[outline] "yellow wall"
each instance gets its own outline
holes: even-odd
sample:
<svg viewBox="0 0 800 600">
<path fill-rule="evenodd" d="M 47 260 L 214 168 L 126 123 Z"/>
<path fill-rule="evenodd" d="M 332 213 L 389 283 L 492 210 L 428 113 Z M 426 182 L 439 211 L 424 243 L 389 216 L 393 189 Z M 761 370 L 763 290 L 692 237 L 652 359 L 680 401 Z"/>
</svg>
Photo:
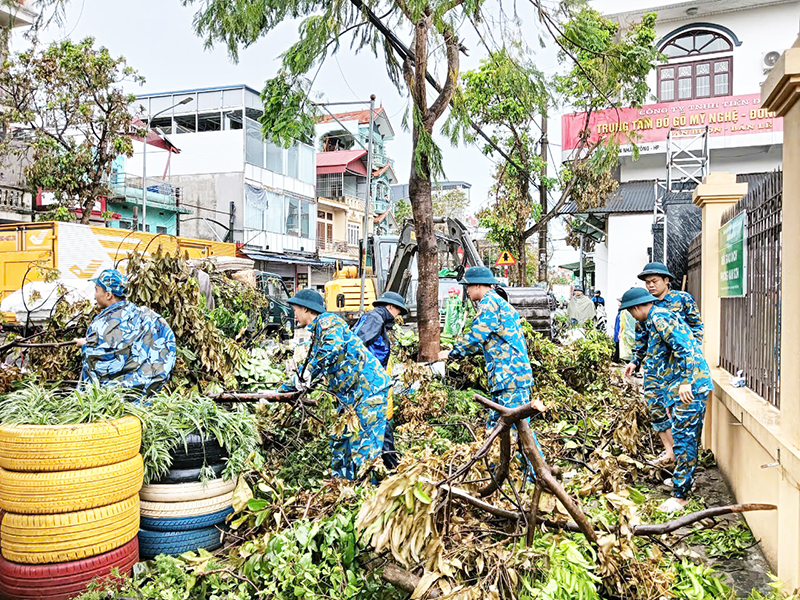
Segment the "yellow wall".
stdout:
<svg viewBox="0 0 800 600">
<path fill-rule="evenodd" d="M 748 389 L 730 387 L 730 373 L 718 368 L 711 369 L 715 387 L 707 413 L 702 443 L 712 450 L 739 503 L 762 503 L 775 505 L 777 510 L 745 513 L 745 517 L 762 547 L 774 571 L 790 590 L 800 586 L 800 428 L 800 279 L 796 267 L 796 257 L 800 255 L 800 205 L 796 200 L 800 195 L 800 85 L 800 37 L 792 49 L 787 50 L 775 66 L 762 87 L 762 106 L 783 118 L 784 133 L 783 152 L 783 240 L 781 320 L 781 386 L 779 410 Z M 711 173 L 694 192 L 694 202 L 703 209 L 702 262 L 703 289 L 701 310 L 706 324 L 704 348 L 708 362 L 714 367 L 719 364 L 720 304 L 717 287 L 718 275 L 717 245 L 720 215 L 745 193 L 730 174 Z"/>
</svg>

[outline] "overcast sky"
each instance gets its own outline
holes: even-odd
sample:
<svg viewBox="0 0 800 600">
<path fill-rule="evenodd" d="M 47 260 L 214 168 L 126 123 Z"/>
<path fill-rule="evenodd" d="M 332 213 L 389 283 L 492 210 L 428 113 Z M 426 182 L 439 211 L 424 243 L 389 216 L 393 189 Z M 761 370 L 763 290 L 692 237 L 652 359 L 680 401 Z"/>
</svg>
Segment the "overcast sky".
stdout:
<svg viewBox="0 0 800 600">
<path fill-rule="evenodd" d="M 195 8 L 182 6 L 178 0 L 70 0 L 63 27 L 51 27 L 45 34 L 46 39 L 94 37 L 114 55 L 120 55 L 147 80 L 143 86 L 130 85 L 128 91 L 139 94 L 236 84 L 246 84 L 258 90 L 279 68 L 280 56 L 297 38 L 297 22 L 286 23 L 267 37 L 241 52 L 238 63 L 233 63 L 223 47 L 205 50 L 203 42 L 194 32 L 192 25 Z M 383 105 L 394 126 L 396 137 L 387 147 L 394 161 L 400 183 L 407 183 L 411 162 L 411 135 L 400 126 L 409 100 L 390 83 L 382 59 L 377 59 L 366 50 L 357 55 L 350 51 L 348 42 L 335 57 L 328 58 L 316 78 L 314 89 L 330 101 L 368 100 L 371 93 L 376 94 L 378 103 Z M 485 203 L 492 183 L 493 163 L 475 147 L 453 147 L 443 139 L 438 139 L 443 148 L 446 179 L 467 181 L 472 184 L 472 207 L 475 212 Z M 539 34 L 531 3 L 521 2 L 517 7 L 523 25 L 524 37 L 532 47 L 537 48 L 537 65 L 548 76 L 560 69 L 553 48 L 539 50 L 537 39 Z M 461 71 L 476 68 L 486 52 L 468 20 L 458 29 L 470 56 L 461 56 Z M 570 249 L 564 250 L 562 226 L 551 227 L 551 247 L 558 249 L 550 264 L 559 264 L 576 259 L 576 253 Z M 560 160 L 560 119 L 557 115 L 548 122 L 553 160 Z M 19 49 L 24 43 L 18 38 L 14 49 Z M 408 34 L 400 38 L 409 41 Z"/>
</svg>

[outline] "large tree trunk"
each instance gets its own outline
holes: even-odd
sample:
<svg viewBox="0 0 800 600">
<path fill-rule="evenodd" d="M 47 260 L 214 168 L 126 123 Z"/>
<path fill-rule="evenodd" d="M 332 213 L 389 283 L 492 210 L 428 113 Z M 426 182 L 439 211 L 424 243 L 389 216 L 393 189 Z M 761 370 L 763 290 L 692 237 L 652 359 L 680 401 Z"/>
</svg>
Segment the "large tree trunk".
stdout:
<svg viewBox="0 0 800 600">
<path fill-rule="evenodd" d="M 440 346 L 438 279 L 438 250 L 433 224 L 432 189 L 430 172 L 427 157 L 422 157 L 419 169 L 412 165 L 409 183 L 409 192 L 412 208 L 418 247 L 418 278 L 417 301 L 419 339 L 419 361 L 436 361 Z M 415 124 L 413 134 L 414 147 L 416 147 L 418 136 L 417 125 Z"/>
<path fill-rule="evenodd" d="M 517 261 L 517 265 L 518 277 L 516 282 L 518 286 L 523 287 L 527 286 L 527 256 L 525 240 L 518 240 L 517 247 L 515 250 L 515 257 Z"/>
<path fill-rule="evenodd" d="M 433 222 L 433 212 L 431 192 L 431 154 L 419 149 L 421 137 L 427 138 L 427 145 L 434 144 L 431 138 L 435 123 L 444 113 L 455 90 L 459 64 L 459 43 L 454 30 L 446 24 L 443 32 L 448 64 L 447 78 L 436 100 L 428 107 L 426 83 L 428 55 L 427 44 L 433 18 L 427 10 L 415 24 L 414 65 L 407 60 L 404 64 L 404 78 L 409 88 L 414 104 L 412 111 L 417 111 L 413 116 L 413 140 L 414 156 L 409 182 L 409 193 L 412 209 L 418 246 L 418 279 L 417 304 L 420 347 L 418 360 L 423 361 L 437 361 L 440 344 L 438 291 L 438 251 Z"/>
</svg>

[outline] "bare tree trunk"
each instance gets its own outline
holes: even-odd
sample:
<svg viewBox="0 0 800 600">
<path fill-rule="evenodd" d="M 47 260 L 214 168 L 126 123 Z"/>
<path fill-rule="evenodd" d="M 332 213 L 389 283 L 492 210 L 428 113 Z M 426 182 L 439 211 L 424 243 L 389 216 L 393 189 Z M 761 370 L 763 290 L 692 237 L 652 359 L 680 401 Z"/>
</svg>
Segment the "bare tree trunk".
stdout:
<svg viewBox="0 0 800 600">
<path fill-rule="evenodd" d="M 443 32 L 448 64 L 447 78 L 434 102 L 428 107 L 426 82 L 428 49 L 428 35 L 432 26 L 432 16 L 426 11 L 415 24 L 414 65 L 406 60 L 403 66 L 404 76 L 414 102 L 413 129 L 412 127 L 414 155 L 409 183 L 409 193 L 412 209 L 418 246 L 418 279 L 417 304 L 420 347 L 418 360 L 423 361 L 436 361 L 440 347 L 438 279 L 438 251 L 433 222 L 433 211 L 431 191 L 431 151 L 420 149 L 421 141 L 425 140 L 423 148 L 433 146 L 432 133 L 436 122 L 447 108 L 455 90 L 459 65 L 459 42 L 454 30 L 447 25 Z"/>
<path fill-rule="evenodd" d="M 527 286 L 527 259 L 526 244 L 524 239 L 519 239 L 515 250 L 516 254 L 518 277 L 517 284 L 522 287 Z"/>
<path fill-rule="evenodd" d="M 421 157 L 419 169 L 412 165 L 409 183 L 409 189 L 418 246 L 418 277 L 417 300 L 419 340 L 419 361 L 436 361 L 440 347 L 439 308 L 438 287 L 438 259 L 437 244 L 433 224 L 433 214 L 431 192 L 432 188 L 427 158 Z M 417 124 L 415 124 L 413 137 L 415 147 L 417 142 Z"/>
</svg>

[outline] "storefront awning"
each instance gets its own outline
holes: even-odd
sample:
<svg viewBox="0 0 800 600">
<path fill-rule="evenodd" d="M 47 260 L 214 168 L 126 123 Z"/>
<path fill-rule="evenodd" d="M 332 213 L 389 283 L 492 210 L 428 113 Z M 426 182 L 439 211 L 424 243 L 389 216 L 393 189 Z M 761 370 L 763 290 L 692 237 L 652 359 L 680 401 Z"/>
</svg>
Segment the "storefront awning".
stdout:
<svg viewBox="0 0 800 600">
<path fill-rule="evenodd" d="M 254 251 L 244 248 L 242 251 L 246 256 L 254 260 L 258 260 L 284 264 L 316 266 L 321 267 L 327 264 L 320 259 L 312 257 L 308 257 L 284 255 L 267 254 Z"/>
</svg>

